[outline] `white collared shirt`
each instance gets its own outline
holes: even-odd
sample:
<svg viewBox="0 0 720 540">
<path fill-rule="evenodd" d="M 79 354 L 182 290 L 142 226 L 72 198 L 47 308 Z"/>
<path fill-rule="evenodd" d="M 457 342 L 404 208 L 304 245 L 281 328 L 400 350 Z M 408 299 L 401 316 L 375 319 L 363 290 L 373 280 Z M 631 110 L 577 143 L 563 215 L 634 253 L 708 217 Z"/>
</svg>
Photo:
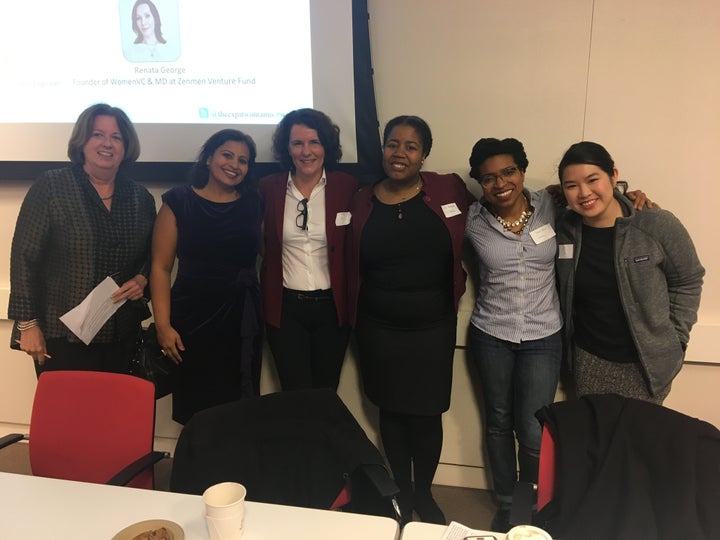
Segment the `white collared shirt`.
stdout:
<svg viewBox="0 0 720 540">
<path fill-rule="evenodd" d="M 325 191 L 327 180 L 324 169 L 320 181 L 313 189 L 307 204 L 308 217 L 306 230 L 302 230 L 297 224 L 302 222 L 298 208 L 299 202 L 304 198 L 293 182 L 291 174 L 288 175 L 284 214 L 282 254 L 283 274 L 283 287 L 296 290 L 320 290 L 331 289 L 327 250 L 327 240 L 325 220 Z"/>
</svg>

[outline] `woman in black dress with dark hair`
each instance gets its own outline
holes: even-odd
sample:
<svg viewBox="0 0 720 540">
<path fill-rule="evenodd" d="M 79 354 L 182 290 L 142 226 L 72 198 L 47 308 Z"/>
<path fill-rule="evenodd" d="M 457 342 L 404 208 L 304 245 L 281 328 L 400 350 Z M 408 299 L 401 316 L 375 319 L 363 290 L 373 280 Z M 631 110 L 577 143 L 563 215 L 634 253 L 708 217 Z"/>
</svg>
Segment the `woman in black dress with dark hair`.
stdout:
<svg viewBox="0 0 720 540">
<path fill-rule="evenodd" d="M 228 129 L 216 133 L 205 143 L 193 171 L 191 185 L 178 186 L 165 193 L 153 235 L 151 280 L 152 303 L 159 341 L 165 354 L 179 365 L 173 392 L 173 419 L 183 424 L 197 411 L 228 402 L 259 395 L 262 337 L 260 294 L 256 266 L 259 248 L 263 206 L 252 171 L 256 155 L 255 144 L 250 137 L 236 130 Z M 170 282 L 176 254 L 179 262 L 176 278 L 171 291 Z"/>
<path fill-rule="evenodd" d="M 415 509 L 423 521 L 445 523 L 444 515 L 433 499 L 430 490 L 442 447 L 442 413 L 449 408 L 456 330 L 458 301 L 465 288 L 465 276 L 460 259 L 467 207 L 472 198 L 461 179 L 455 174 L 441 175 L 419 171 L 433 143 L 430 128 L 421 118 L 402 115 L 390 121 L 383 132 L 383 167 L 387 177 L 361 191 L 353 198 L 350 279 L 351 321 L 355 325 L 365 393 L 380 410 L 380 431 L 386 455 L 400 490 L 400 507 L 406 521 Z"/>
</svg>

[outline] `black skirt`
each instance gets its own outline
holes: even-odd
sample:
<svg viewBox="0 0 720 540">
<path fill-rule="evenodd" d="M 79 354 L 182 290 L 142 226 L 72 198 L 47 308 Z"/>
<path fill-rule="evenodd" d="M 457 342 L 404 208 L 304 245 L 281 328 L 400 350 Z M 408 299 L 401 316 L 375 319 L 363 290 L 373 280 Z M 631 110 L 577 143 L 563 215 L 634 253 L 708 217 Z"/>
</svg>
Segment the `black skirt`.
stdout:
<svg viewBox="0 0 720 540">
<path fill-rule="evenodd" d="M 359 314 L 356 330 L 361 369 L 365 393 L 376 406 L 394 412 L 419 415 L 438 415 L 448 410 L 450 403 L 454 351 L 456 340 L 456 315 L 452 314 L 430 326 L 411 328 L 401 328 L 388 326 L 364 314 Z"/>
<path fill-rule="evenodd" d="M 454 310 L 452 291 L 453 256 L 449 233 L 441 220 L 425 203 L 421 194 L 402 204 L 402 220 L 397 205 L 385 205 L 376 200 L 361 239 L 361 268 L 363 279 L 359 297 L 356 333 L 361 370 L 366 395 L 378 407 L 398 413 L 422 415 L 437 415 L 449 409 L 457 317 Z"/>
</svg>

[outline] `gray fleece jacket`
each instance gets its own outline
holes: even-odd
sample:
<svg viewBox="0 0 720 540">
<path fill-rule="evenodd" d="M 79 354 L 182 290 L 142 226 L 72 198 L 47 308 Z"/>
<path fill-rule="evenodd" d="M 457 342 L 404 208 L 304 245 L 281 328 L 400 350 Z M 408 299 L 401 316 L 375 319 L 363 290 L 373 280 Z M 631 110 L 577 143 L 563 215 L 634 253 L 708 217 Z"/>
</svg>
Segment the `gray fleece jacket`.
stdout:
<svg viewBox="0 0 720 540">
<path fill-rule="evenodd" d="M 629 200 L 616 191 L 615 196 L 622 206 L 625 217 L 617 219 L 615 223 L 614 261 L 618 287 L 626 319 L 638 352 L 641 366 L 653 395 L 670 383 L 681 368 L 691 329 L 697 318 L 704 272 L 688 232 L 676 217 L 666 210 L 646 209 L 637 213 Z M 573 331 L 573 309 L 574 278 L 582 243 L 582 217 L 569 209 L 558 219 L 557 230 L 558 253 L 556 266 L 561 308 L 564 319 L 564 358 L 571 370 L 574 362 Z"/>
</svg>

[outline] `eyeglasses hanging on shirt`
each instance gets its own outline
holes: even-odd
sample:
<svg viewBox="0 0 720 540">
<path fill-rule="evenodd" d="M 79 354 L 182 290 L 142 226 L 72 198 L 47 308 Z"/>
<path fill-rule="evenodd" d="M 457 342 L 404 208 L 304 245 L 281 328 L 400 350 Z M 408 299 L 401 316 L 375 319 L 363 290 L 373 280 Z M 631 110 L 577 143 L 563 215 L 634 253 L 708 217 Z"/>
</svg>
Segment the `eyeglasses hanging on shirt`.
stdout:
<svg viewBox="0 0 720 540">
<path fill-rule="evenodd" d="M 308 230 L 308 209 L 307 207 L 308 199 L 304 198 L 298 202 L 297 207 L 298 214 L 296 218 L 296 226 L 302 230 Z"/>
</svg>

